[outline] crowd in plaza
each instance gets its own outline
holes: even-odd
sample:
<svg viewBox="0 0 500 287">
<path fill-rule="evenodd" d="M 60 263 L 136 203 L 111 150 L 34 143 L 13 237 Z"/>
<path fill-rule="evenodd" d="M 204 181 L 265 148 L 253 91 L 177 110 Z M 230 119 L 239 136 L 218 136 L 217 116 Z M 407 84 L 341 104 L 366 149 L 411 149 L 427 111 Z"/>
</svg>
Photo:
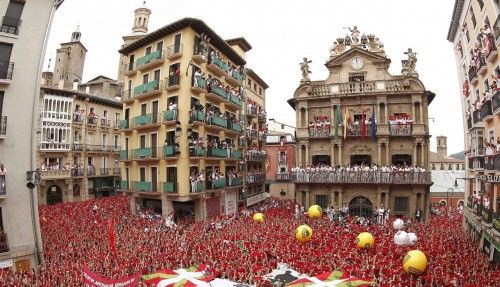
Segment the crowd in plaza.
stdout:
<svg viewBox="0 0 500 287">
<path fill-rule="evenodd" d="M 362 165 L 331 166 L 323 164 L 317 164 L 304 167 L 292 167 L 291 172 L 292 180 L 303 182 L 395 182 L 427 182 L 429 177 L 424 168 L 416 166 L 400 165 L 387 165 L 385 166 L 360 164 Z"/>
<path fill-rule="evenodd" d="M 477 243 L 472 241 L 461 229 L 462 215 L 459 210 L 444 211 L 431 217 L 428 223 L 412 222 L 407 225 L 407 230 L 418 234 L 418 244 L 412 247 L 394 245 L 393 238 L 395 231 L 391 226 L 391 218 L 375 224 L 366 219 L 364 224 L 360 224 L 360 219 L 346 214 L 346 210 L 339 210 L 342 221 L 329 220 L 326 216 L 322 219 L 312 220 L 301 213 L 295 218 L 295 202 L 273 199 L 269 199 L 252 208 L 242 210 L 235 216 L 214 218 L 204 222 L 190 222 L 178 220 L 173 227 L 157 216 L 139 216 L 129 213 L 129 202 L 127 197 L 118 196 L 75 203 L 63 203 L 39 208 L 45 260 L 38 269 L 14 273 L 7 269 L 0 273 L 0 286 L 82 286 L 82 266 L 86 265 L 95 273 L 108 278 L 117 278 L 136 273 L 148 274 L 167 268 L 172 270 L 202 263 L 208 265 L 218 276 L 236 281 L 266 286 L 258 277 L 270 272 L 281 262 L 286 263 L 299 272 L 314 275 L 324 271 L 341 270 L 357 277 L 375 279 L 375 286 L 390 287 L 425 286 L 495 286 L 500 275 L 499 266 L 491 265 L 486 257 L 478 250 Z M 428 270 L 420 276 L 407 275 L 402 269 L 402 258 L 409 249 L 419 249 L 425 253 L 429 261 Z M 355 249 L 355 238 L 361 231 L 369 231 L 376 239 L 375 247 L 367 251 Z M 305 244 L 295 241 L 294 231 L 297 226 L 305 222 L 313 228 L 313 240 Z M 115 258 L 109 247 L 107 230 L 111 219 L 115 222 L 117 258 Z M 251 216 L 256 211 L 263 212 L 267 218 L 261 223 L 253 222 Z"/>
</svg>

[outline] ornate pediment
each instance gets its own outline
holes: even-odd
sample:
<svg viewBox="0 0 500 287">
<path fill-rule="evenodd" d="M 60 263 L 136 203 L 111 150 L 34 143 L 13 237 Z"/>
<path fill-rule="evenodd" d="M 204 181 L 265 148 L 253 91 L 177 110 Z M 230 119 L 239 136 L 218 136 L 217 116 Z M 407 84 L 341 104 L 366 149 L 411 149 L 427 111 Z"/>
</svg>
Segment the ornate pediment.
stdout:
<svg viewBox="0 0 500 287">
<path fill-rule="evenodd" d="M 333 57 L 324 64 L 330 70 L 337 68 L 341 66 L 346 62 L 357 56 L 362 58 L 366 61 L 375 63 L 376 64 L 384 64 L 388 69 L 389 63 L 390 65 L 391 60 L 378 53 L 371 52 L 366 50 L 359 47 L 353 47 L 345 52 L 339 55 Z"/>
</svg>

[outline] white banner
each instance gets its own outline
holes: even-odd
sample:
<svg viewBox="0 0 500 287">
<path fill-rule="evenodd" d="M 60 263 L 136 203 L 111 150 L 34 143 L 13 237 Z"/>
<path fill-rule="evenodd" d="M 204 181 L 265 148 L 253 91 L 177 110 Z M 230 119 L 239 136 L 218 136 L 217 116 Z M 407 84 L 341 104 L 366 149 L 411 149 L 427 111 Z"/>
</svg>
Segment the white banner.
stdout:
<svg viewBox="0 0 500 287">
<path fill-rule="evenodd" d="M 235 282 L 225 279 L 216 278 L 216 279 L 210 282 L 211 287 L 252 287 L 252 285 L 251 285 L 240 283 Z"/>
<path fill-rule="evenodd" d="M 247 206 L 250 206 L 262 201 L 266 199 L 265 193 L 261 193 L 256 195 L 248 197 L 247 200 Z"/>
<path fill-rule="evenodd" d="M 225 193 L 225 215 L 231 215 L 236 213 L 237 211 L 237 191 L 230 191 Z"/>
<path fill-rule="evenodd" d="M 0 261 L 0 269 L 9 268 L 13 266 L 13 262 L 10 258 L 10 260 L 4 260 Z"/>
</svg>

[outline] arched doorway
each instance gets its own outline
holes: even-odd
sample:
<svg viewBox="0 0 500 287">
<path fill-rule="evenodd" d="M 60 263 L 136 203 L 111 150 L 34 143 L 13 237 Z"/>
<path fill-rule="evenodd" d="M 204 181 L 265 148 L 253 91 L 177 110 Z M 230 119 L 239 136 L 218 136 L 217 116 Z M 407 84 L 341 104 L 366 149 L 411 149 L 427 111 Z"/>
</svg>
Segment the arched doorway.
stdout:
<svg viewBox="0 0 500 287">
<path fill-rule="evenodd" d="M 352 199 L 349 204 L 349 212 L 351 215 L 367 217 L 371 217 L 372 215 L 372 205 L 371 201 L 367 198 L 362 196 L 359 196 Z"/>
<path fill-rule="evenodd" d="M 47 190 L 47 204 L 50 205 L 62 202 L 62 192 L 61 188 L 57 185 L 51 185 Z"/>
</svg>

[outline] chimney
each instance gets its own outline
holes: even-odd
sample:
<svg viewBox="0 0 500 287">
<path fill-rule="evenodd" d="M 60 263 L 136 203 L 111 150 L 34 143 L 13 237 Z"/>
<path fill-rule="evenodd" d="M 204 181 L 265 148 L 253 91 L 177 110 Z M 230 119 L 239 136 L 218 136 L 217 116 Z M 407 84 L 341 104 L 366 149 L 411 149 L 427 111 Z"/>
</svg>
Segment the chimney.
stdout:
<svg viewBox="0 0 500 287">
<path fill-rule="evenodd" d="M 75 91 L 79 90 L 78 89 L 78 81 L 74 81 L 73 84 L 72 90 Z"/>
<path fill-rule="evenodd" d="M 64 89 L 64 81 L 65 80 L 61 79 L 58 84 L 58 89 Z"/>
</svg>

